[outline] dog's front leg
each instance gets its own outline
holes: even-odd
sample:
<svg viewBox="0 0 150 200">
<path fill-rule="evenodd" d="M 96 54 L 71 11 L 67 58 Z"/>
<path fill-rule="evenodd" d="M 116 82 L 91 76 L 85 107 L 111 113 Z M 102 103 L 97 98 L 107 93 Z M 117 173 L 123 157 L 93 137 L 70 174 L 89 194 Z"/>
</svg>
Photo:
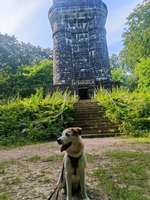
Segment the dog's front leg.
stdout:
<svg viewBox="0 0 150 200">
<path fill-rule="evenodd" d="M 67 199 L 65 200 L 72 200 L 72 176 L 71 178 L 72 174 L 68 172 L 67 171 L 65 175 L 66 183 L 67 195 Z"/>
<path fill-rule="evenodd" d="M 67 196 L 66 200 L 72 200 L 72 175 L 71 164 L 70 160 L 66 154 L 65 156 L 64 162 L 65 170 L 65 178 L 66 186 Z"/>
<path fill-rule="evenodd" d="M 90 200 L 88 196 L 87 195 L 85 185 L 85 170 L 84 169 L 80 169 L 80 180 L 81 194 L 83 199 L 86 200 Z"/>
</svg>

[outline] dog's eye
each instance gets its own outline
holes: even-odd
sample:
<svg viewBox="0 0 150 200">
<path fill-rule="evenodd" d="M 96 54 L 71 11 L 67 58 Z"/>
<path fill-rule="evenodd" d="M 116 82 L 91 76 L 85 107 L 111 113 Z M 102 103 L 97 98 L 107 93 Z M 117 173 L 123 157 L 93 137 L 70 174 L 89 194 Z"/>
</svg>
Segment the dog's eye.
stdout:
<svg viewBox="0 0 150 200">
<path fill-rule="evenodd" d="M 70 136 L 67 132 L 66 135 L 68 138 Z"/>
</svg>

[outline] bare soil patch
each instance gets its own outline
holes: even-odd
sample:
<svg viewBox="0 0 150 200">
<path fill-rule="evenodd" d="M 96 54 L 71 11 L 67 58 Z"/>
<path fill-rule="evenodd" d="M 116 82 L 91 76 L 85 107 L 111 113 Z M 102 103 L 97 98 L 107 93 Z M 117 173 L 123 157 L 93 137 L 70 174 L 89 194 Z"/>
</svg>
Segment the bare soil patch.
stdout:
<svg viewBox="0 0 150 200">
<path fill-rule="evenodd" d="M 63 155 L 60 153 L 58 145 L 54 142 L 50 142 L 50 143 L 31 145 L 13 149 L 0 151 L 0 199 L 17 200 L 46 200 L 50 192 L 54 187 L 58 178 L 62 165 L 62 161 Z M 87 154 L 88 161 L 87 168 L 87 183 L 88 191 L 92 200 L 108 200 L 109 196 L 98 186 L 96 177 L 92 175 L 93 171 L 96 170 L 100 163 L 105 165 L 111 162 L 111 160 L 108 160 L 105 156 L 106 152 L 118 151 L 141 152 L 146 152 L 150 153 L 150 144 L 140 143 L 135 142 L 127 139 L 119 138 L 101 138 L 97 139 L 84 139 L 85 146 L 85 150 Z M 7 198 L 3 198 L 4 195 Z"/>
</svg>

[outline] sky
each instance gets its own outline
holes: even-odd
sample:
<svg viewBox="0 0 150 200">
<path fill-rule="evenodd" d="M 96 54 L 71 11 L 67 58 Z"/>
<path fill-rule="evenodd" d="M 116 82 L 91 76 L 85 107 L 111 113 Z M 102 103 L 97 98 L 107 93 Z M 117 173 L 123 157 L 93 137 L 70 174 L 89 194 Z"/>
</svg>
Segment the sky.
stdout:
<svg viewBox="0 0 150 200">
<path fill-rule="evenodd" d="M 40 46 L 44 48 L 53 48 L 51 28 L 48 19 L 48 10 L 52 4 L 52 0 L 0 0 L 0 33 L 6 33 L 10 35 L 15 35 L 18 40 L 32 43 L 33 45 Z M 144 0 L 102 0 L 107 4 L 109 13 L 108 14 L 107 24 L 106 25 L 109 54 L 117 53 L 121 50 L 122 46 L 122 34 L 125 27 L 126 18 L 137 5 Z"/>
</svg>

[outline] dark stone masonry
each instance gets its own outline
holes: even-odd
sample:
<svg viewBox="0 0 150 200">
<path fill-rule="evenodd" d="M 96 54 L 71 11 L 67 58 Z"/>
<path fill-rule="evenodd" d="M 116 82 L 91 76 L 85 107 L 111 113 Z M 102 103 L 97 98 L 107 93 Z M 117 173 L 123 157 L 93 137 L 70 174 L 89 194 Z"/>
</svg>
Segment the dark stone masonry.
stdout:
<svg viewBox="0 0 150 200">
<path fill-rule="evenodd" d="M 54 66 L 53 71 L 54 79 L 53 81 L 54 87 L 59 87 L 63 89 L 69 88 L 79 94 L 80 98 L 88 98 L 93 92 L 95 88 L 101 85 L 106 87 L 110 87 L 111 83 L 109 61 L 107 45 L 106 36 L 106 32 L 105 25 L 107 17 L 107 6 L 100 0 L 53 0 L 53 4 L 49 11 L 49 19 L 51 24 L 53 35 Z"/>
</svg>

